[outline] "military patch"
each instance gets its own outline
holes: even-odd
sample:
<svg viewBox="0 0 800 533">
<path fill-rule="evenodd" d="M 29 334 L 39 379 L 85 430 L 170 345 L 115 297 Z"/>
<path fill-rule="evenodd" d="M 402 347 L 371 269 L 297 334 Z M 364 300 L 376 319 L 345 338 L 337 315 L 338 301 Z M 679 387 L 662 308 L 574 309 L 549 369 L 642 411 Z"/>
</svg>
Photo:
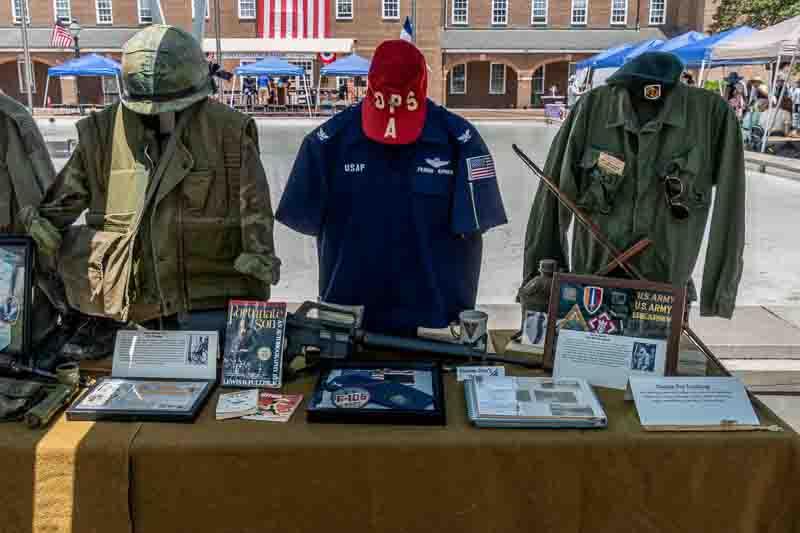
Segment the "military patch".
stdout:
<svg viewBox="0 0 800 533">
<path fill-rule="evenodd" d="M 614 334 L 620 329 L 616 326 L 615 321 L 609 314 L 605 312 L 588 321 L 589 330 L 596 333 L 605 334 Z"/>
<path fill-rule="evenodd" d="M 318 139 L 320 142 L 324 142 L 330 139 L 330 137 L 321 126 L 317 131 L 316 135 Z"/>
<path fill-rule="evenodd" d="M 337 391 L 332 394 L 332 401 L 335 407 L 346 409 L 357 409 L 362 408 L 368 404 L 370 400 L 370 394 L 368 390 L 356 387 L 349 387 Z"/>
<path fill-rule="evenodd" d="M 466 160 L 468 172 L 468 181 L 475 181 L 485 179 L 496 179 L 496 173 L 492 155 L 483 155 L 469 158 Z"/>
<path fill-rule="evenodd" d="M 559 325 L 562 329 L 578 331 L 589 331 L 588 326 L 579 308 L 578 304 L 575 304 L 564 318 Z"/>
<path fill-rule="evenodd" d="M 600 287 L 594 287 L 590 286 L 584 288 L 583 301 L 584 307 L 589 314 L 595 314 L 600 308 L 603 302 L 604 289 Z"/>
<path fill-rule="evenodd" d="M 457 137 L 457 139 L 461 144 L 465 144 L 469 142 L 472 138 L 471 130 L 468 127 L 461 135 Z"/>
<path fill-rule="evenodd" d="M 625 168 L 625 162 L 622 160 L 612 155 L 605 152 L 601 152 L 598 158 L 597 165 L 600 170 L 613 175 L 622 176 Z"/>
<path fill-rule="evenodd" d="M 646 85 L 644 88 L 644 97 L 649 100 L 657 100 L 661 98 L 662 93 L 662 89 L 660 84 L 654 84 L 650 85 Z"/>
<path fill-rule="evenodd" d="M 619 306 L 625 305 L 627 301 L 627 296 L 625 293 L 617 291 L 612 291 L 612 305 Z"/>
<path fill-rule="evenodd" d="M 566 301 L 573 302 L 577 301 L 577 289 L 574 287 L 562 287 L 562 299 Z"/>
</svg>

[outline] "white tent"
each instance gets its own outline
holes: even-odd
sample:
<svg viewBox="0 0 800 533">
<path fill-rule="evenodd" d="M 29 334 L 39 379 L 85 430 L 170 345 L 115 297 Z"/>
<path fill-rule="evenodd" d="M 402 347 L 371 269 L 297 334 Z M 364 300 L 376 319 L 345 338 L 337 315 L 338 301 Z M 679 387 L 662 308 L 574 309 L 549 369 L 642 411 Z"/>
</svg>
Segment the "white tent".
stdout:
<svg viewBox="0 0 800 533">
<path fill-rule="evenodd" d="M 775 93 L 777 79 L 780 66 L 785 62 L 789 61 L 789 73 L 794 70 L 800 51 L 800 15 L 775 25 L 743 37 L 722 42 L 712 48 L 711 53 L 712 60 L 744 60 L 756 62 L 760 60 L 774 61 L 773 73 L 770 85 L 769 100 L 769 127 L 764 133 L 762 141 L 761 152 L 765 151 L 769 135 L 776 116 L 778 107 L 773 107 L 773 101 L 779 104 L 785 95 L 787 83 L 783 85 L 779 94 Z"/>
<path fill-rule="evenodd" d="M 711 53 L 712 60 L 720 60 L 771 59 L 779 56 L 792 57 L 797 50 L 800 39 L 800 15 L 775 25 L 743 37 L 724 41 L 713 47 Z"/>
</svg>

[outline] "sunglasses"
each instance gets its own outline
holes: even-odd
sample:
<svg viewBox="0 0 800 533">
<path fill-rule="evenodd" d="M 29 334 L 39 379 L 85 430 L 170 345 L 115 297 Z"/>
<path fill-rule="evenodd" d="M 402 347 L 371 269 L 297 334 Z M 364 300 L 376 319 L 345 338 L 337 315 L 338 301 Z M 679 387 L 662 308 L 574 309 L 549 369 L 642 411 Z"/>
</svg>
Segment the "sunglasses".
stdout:
<svg viewBox="0 0 800 533">
<path fill-rule="evenodd" d="M 669 175 L 664 178 L 665 190 L 665 197 L 669 208 L 674 218 L 678 220 L 684 220 L 688 218 L 690 214 L 689 207 L 679 201 L 684 192 L 684 184 L 678 177 Z"/>
</svg>

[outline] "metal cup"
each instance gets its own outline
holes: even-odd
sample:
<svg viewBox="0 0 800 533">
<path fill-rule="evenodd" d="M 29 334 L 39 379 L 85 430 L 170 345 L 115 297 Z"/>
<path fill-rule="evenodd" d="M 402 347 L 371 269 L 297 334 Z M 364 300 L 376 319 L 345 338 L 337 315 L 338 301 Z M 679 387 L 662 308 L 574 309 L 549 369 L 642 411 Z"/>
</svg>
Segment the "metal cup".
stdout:
<svg viewBox="0 0 800 533">
<path fill-rule="evenodd" d="M 459 339 L 462 344 L 470 346 L 480 352 L 486 352 L 488 343 L 488 314 L 484 312 L 475 310 L 462 311 L 459 315 L 459 324 L 456 326 L 451 326 L 451 332 L 453 336 Z M 458 332 L 456 334 L 456 327 Z"/>
</svg>

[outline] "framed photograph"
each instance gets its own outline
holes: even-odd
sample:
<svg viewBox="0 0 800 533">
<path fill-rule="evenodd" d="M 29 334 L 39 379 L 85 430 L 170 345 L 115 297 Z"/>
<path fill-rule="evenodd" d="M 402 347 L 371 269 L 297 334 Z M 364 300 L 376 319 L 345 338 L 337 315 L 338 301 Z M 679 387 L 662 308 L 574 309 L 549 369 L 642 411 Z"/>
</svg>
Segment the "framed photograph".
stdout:
<svg viewBox="0 0 800 533">
<path fill-rule="evenodd" d="M 101 378 L 73 407 L 67 410 L 67 419 L 71 421 L 129 421 L 174 422 L 193 422 L 206 402 L 215 383 L 208 381 L 185 381 L 113 378 Z"/>
<path fill-rule="evenodd" d="M 33 274 L 33 265 L 35 249 L 31 238 L 16 236 L 0 236 L 0 352 L 11 356 L 21 363 L 32 364 L 31 339 L 31 309 Z"/>
<path fill-rule="evenodd" d="M 340 362 L 326 368 L 322 372 L 307 406 L 307 418 L 309 422 L 401 424 L 422 425 L 446 425 L 442 376 L 439 365 L 435 363 L 373 362 Z"/>
<path fill-rule="evenodd" d="M 548 329 L 545 342 L 544 367 L 555 370 L 562 363 L 562 375 L 575 374 L 571 377 L 582 377 L 580 369 L 584 367 L 598 373 L 597 379 L 589 381 L 595 385 L 619 387 L 620 381 L 628 379 L 622 374 L 663 375 L 674 375 L 677 368 L 679 345 L 686 303 L 686 289 L 666 284 L 633 280 L 566 274 L 556 274 L 552 285 L 547 323 Z M 607 373 L 608 382 L 604 382 L 603 373 Z"/>
</svg>

